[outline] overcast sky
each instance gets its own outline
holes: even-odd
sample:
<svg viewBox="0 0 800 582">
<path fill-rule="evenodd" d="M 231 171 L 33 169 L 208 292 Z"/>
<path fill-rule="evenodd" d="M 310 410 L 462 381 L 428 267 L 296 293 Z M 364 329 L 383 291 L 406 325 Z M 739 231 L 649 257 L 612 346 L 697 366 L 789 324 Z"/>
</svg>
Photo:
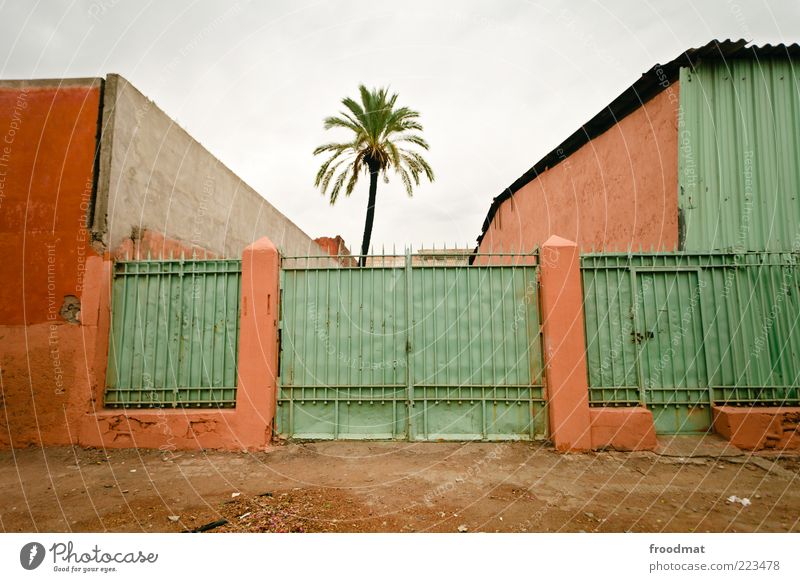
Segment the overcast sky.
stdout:
<svg viewBox="0 0 800 582">
<path fill-rule="evenodd" d="M 657 62 L 667 62 L 687 48 L 702 45 L 712 39 L 745 38 L 760 44 L 800 41 L 800 3 L 796 0 L 533 2 L 515 0 L 390 2 L 381 0 L 329 2 L 291 1 L 185 1 L 153 2 L 120 0 L 0 1 L 0 76 L 5 79 L 102 76 L 112 72 L 123 74 L 217 157 L 312 236 L 342 234 L 352 249 L 360 246 L 368 185 L 363 179 L 352 196 L 331 207 L 312 184 L 320 161 L 311 154 L 314 147 L 337 136 L 322 129 L 322 119 L 339 111 L 341 97 L 356 94 L 358 84 L 389 86 L 401 96 L 399 102 L 419 111 L 431 149 L 427 156 L 436 173 L 436 183 L 419 187 L 413 199 L 406 198 L 397 179 L 379 186 L 373 243 L 473 245 L 492 198 Z"/>
</svg>

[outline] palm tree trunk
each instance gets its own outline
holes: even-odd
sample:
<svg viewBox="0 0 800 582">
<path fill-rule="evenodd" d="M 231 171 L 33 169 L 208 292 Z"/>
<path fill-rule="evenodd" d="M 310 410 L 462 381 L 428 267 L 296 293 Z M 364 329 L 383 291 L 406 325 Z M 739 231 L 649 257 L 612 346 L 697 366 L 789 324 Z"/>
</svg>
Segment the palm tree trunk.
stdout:
<svg viewBox="0 0 800 582">
<path fill-rule="evenodd" d="M 376 164 L 369 164 L 370 176 L 370 180 L 368 204 L 361 250 L 360 267 L 366 266 L 367 256 L 369 249 L 373 227 L 379 169 Z"/>
</svg>

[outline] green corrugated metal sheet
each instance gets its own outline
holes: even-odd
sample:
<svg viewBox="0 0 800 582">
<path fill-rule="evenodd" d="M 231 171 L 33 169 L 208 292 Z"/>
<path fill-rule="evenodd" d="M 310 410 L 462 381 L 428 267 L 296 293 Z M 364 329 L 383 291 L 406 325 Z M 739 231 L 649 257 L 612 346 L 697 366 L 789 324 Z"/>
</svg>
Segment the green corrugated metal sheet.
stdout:
<svg viewBox="0 0 800 582">
<path fill-rule="evenodd" d="M 681 213 L 683 249 L 691 251 L 731 250 L 738 251 L 780 251 L 800 248 L 800 97 L 800 70 L 787 59 L 748 59 L 704 62 L 694 72 L 686 67 L 680 71 L 679 154 L 679 208 Z"/>
<path fill-rule="evenodd" d="M 337 438 L 436 440 L 499 440 L 535 438 L 546 434 L 536 277 L 537 267 L 411 266 L 408 261 L 405 268 L 315 269 L 286 269 L 282 270 L 281 327 L 281 367 L 276 430 L 285 437 L 316 439 Z"/>
<path fill-rule="evenodd" d="M 800 270 L 795 253 L 772 253 L 724 254 L 590 254 L 582 257 L 582 269 L 590 399 L 593 405 L 632 405 L 642 403 L 653 409 L 658 432 L 698 432 L 710 427 L 709 404 L 771 405 L 800 403 Z"/>
<path fill-rule="evenodd" d="M 117 262 L 114 269 L 109 357 L 104 405 L 114 407 L 234 406 L 236 393 L 241 271 L 241 262 L 236 260 L 146 260 Z"/>
</svg>

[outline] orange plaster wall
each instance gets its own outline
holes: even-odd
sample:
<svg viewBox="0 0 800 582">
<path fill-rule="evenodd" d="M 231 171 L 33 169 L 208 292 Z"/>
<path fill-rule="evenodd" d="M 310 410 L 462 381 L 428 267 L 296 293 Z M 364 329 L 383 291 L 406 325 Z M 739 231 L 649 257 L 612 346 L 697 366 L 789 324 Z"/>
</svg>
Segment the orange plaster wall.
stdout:
<svg viewBox="0 0 800 582">
<path fill-rule="evenodd" d="M 712 410 L 713 414 L 713 427 L 715 431 L 737 447 L 746 450 L 795 450 L 800 449 L 800 407 L 752 407 L 714 406 Z"/>
<path fill-rule="evenodd" d="M 591 437 L 593 449 L 609 449 L 624 451 L 653 450 L 658 445 L 652 414 L 649 410 L 643 407 L 594 407 L 590 409 L 591 423 Z"/>
<path fill-rule="evenodd" d="M 344 239 L 339 234 L 334 237 L 319 237 L 313 240 L 315 241 L 323 251 L 334 257 L 338 257 L 339 263 L 343 266 L 349 267 L 358 265 L 356 259 L 348 256 L 351 254 L 345 243 Z"/>
<path fill-rule="evenodd" d="M 479 252 L 501 249 L 528 252 L 554 234 L 575 241 L 582 251 L 604 248 L 610 250 L 627 248 L 628 245 L 672 249 L 678 242 L 677 163 L 678 83 L 675 83 L 610 129 L 590 142 L 522 188 L 500 206 L 480 246 Z"/>
<path fill-rule="evenodd" d="M 55 313 L 60 309 L 65 294 L 80 296 L 85 257 L 93 253 L 85 226 L 85 222 L 92 195 L 94 160 L 99 109 L 100 89 L 98 81 L 86 86 L 48 87 L 0 87 L 0 170 L 2 182 L 0 205 L 0 252 L 4 258 L 0 265 L 0 325 L 29 325 L 54 321 L 52 298 L 56 299 Z"/>
<path fill-rule="evenodd" d="M 0 257 L 0 369 L 1 405 L 0 418 L 0 445 L 22 446 L 35 443 L 66 444 L 76 440 L 72 425 L 84 406 L 80 394 L 86 393 L 93 374 L 94 348 L 90 330 L 81 324 L 69 323 L 59 315 L 65 296 L 72 295 L 81 300 L 85 292 L 85 272 L 90 261 L 99 259 L 91 245 L 85 222 L 92 194 L 95 150 L 100 97 L 100 80 L 77 83 L 7 82 L 0 84 Z"/>
</svg>

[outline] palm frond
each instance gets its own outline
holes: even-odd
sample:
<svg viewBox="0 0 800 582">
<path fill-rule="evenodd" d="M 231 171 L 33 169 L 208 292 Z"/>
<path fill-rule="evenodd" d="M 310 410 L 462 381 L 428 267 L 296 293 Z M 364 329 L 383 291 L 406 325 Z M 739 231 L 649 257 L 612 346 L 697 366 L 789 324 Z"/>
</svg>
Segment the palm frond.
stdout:
<svg viewBox="0 0 800 582">
<path fill-rule="evenodd" d="M 350 111 L 356 120 L 363 126 L 365 126 L 365 115 L 364 110 L 359 103 L 352 99 L 348 97 L 342 100 L 342 104 Z"/>
<path fill-rule="evenodd" d="M 342 113 L 342 117 L 329 117 L 324 120 L 323 125 L 325 130 L 337 127 L 348 129 L 358 134 L 363 128 L 348 116 Z"/>
<path fill-rule="evenodd" d="M 362 151 L 356 158 L 351 166 L 352 172 L 347 184 L 345 191 L 345 196 L 349 197 L 352 193 L 360 175 L 363 164 L 363 158 L 364 154 Z"/>
<path fill-rule="evenodd" d="M 401 150 L 395 144 L 388 140 L 384 140 L 383 147 L 388 151 L 389 155 L 392 165 L 396 168 L 401 165 Z"/>
<path fill-rule="evenodd" d="M 410 143 L 418 146 L 428 151 L 429 146 L 425 140 L 421 136 L 414 134 L 407 134 L 405 135 L 397 136 L 391 141 L 398 143 Z"/>
<path fill-rule="evenodd" d="M 413 166 L 418 172 L 423 173 L 430 182 L 434 181 L 435 177 L 432 169 L 426 160 L 417 152 L 406 150 L 402 150 L 402 156 L 404 160 L 409 166 Z"/>
<path fill-rule="evenodd" d="M 339 193 L 343 185 L 347 179 L 348 175 L 352 170 L 352 166 L 348 166 L 341 172 L 335 181 L 330 196 L 330 204 L 333 205 L 338 198 Z"/>
<path fill-rule="evenodd" d="M 345 142 L 333 142 L 321 145 L 314 150 L 314 155 L 329 154 L 320 167 L 315 178 L 315 185 L 325 194 L 329 194 L 331 204 L 335 203 L 342 191 L 347 197 L 353 192 L 361 175 L 376 170 L 387 183 L 390 170 L 399 174 L 408 195 L 412 195 L 414 186 L 419 186 L 423 176 L 430 181 L 434 181 L 434 174 L 430 166 L 419 152 L 400 146 L 406 144 L 425 150 L 429 150 L 429 145 L 419 133 L 422 129 L 418 112 L 406 107 L 397 107 L 398 94 L 389 92 L 387 88 L 369 89 L 361 84 L 358 89 L 358 99 L 347 97 L 342 100 L 343 109 L 338 115 L 325 118 L 323 122 L 324 129 L 348 130 L 352 140 Z"/>
<path fill-rule="evenodd" d="M 325 173 L 322 179 L 321 184 L 321 190 L 323 194 L 326 194 L 331 180 L 341 166 L 349 161 L 349 159 L 345 158 L 332 165 Z"/>
<path fill-rule="evenodd" d="M 347 154 L 348 149 L 338 149 L 323 163 L 316 175 L 315 180 L 315 186 L 319 186 L 324 176 L 333 162 L 342 156 Z M 342 160 L 335 165 L 337 166 L 346 160 Z M 323 192 L 324 194 L 324 187 Z"/>
<path fill-rule="evenodd" d="M 398 172 L 400 175 L 406 190 L 406 192 L 409 197 L 413 196 L 413 188 L 407 171 L 406 171 L 402 166 L 398 168 Z"/>
<path fill-rule="evenodd" d="M 318 147 L 313 151 L 314 155 L 316 155 L 327 152 L 334 152 L 347 149 L 352 147 L 352 143 L 329 143 Z"/>
</svg>

